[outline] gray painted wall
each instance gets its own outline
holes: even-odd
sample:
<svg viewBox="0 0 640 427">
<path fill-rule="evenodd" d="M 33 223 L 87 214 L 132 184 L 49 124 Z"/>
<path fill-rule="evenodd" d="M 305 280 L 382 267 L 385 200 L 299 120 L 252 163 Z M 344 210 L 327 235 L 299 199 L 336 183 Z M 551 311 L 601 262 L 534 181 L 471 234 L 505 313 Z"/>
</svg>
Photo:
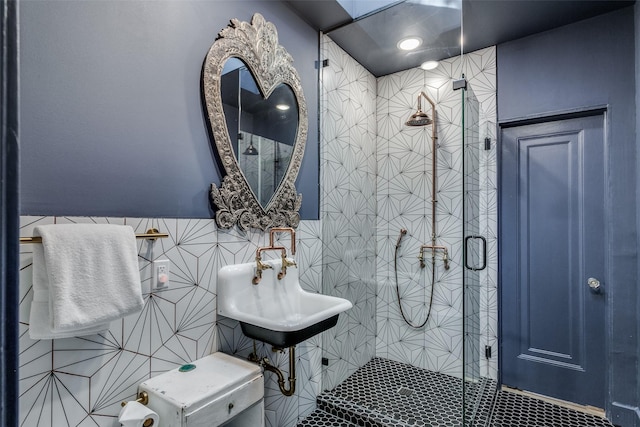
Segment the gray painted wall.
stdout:
<svg viewBox="0 0 640 427">
<path fill-rule="evenodd" d="M 218 33 L 234 17 L 248 22 L 256 11 L 277 26 L 280 43 L 291 53 L 301 78 L 309 112 L 309 137 L 296 189 L 303 194 L 302 219 L 318 219 L 317 73 L 315 65 L 318 49 L 318 34 L 281 2 L 247 1 L 31 1 L 22 2 L 20 17 L 22 149 L 21 156 L 21 215 L 48 215 L 210 218 L 213 214 L 209 206 L 208 187 L 221 180 L 208 132 L 201 100 L 201 70 L 204 58 Z"/>
<path fill-rule="evenodd" d="M 608 268 L 606 281 L 608 289 L 608 348 L 609 360 L 603 362 L 609 369 L 609 388 L 607 413 L 615 424 L 626 426 L 640 425 L 635 413 L 624 406 L 636 407 L 638 348 L 638 282 L 636 202 L 636 138 L 634 16 L 633 10 L 629 8 L 501 45 L 497 48 L 498 118 L 500 123 L 535 116 L 542 116 L 557 112 L 606 105 L 608 113 L 608 130 L 607 162 L 609 185 L 607 189 L 607 232 L 606 245 Z"/>
</svg>

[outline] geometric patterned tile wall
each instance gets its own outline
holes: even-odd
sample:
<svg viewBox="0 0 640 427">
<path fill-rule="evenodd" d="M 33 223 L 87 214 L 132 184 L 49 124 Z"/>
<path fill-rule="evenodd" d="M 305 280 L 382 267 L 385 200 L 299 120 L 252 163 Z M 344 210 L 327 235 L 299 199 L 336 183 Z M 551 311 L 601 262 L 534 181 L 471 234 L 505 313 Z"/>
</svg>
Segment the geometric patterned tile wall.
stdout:
<svg viewBox="0 0 640 427">
<path fill-rule="evenodd" d="M 378 282 L 377 320 L 378 328 L 376 355 L 451 375 L 462 376 L 463 272 L 463 192 L 462 91 L 453 91 L 452 82 L 464 73 L 478 100 L 479 110 L 478 144 L 487 135 L 495 142 L 495 48 L 489 48 L 466 54 L 463 61 L 458 57 L 445 60 L 434 70 L 411 69 L 379 78 L 377 102 L 378 178 L 377 182 Z M 495 346 L 496 334 L 495 227 L 495 147 L 489 152 L 480 151 L 476 176 L 479 181 L 479 232 L 489 238 L 489 275 L 485 272 L 477 280 L 481 285 L 474 301 L 478 306 L 473 321 L 478 323 L 474 346 L 478 352 L 487 344 Z M 420 269 L 417 257 L 421 244 L 431 244 L 431 220 L 432 177 L 431 126 L 415 128 L 404 126 L 404 122 L 416 107 L 416 96 L 423 90 L 436 104 L 437 117 L 436 232 L 437 244 L 446 246 L 450 252 L 451 267 L 447 272 L 440 261 L 436 264 L 434 284 L 430 262 L 425 269 Z M 418 330 L 406 326 L 401 316 L 396 295 L 393 261 L 395 245 L 401 228 L 408 230 L 398 253 L 398 280 L 404 311 L 413 323 L 421 324 L 427 316 L 430 293 L 433 288 L 433 302 L 430 319 L 426 326 Z M 482 376 L 496 377 L 496 358 L 489 361 L 475 353 L 474 359 L 480 361 L 479 372 Z"/>
<path fill-rule="evenodd" d="M 229 346 L 228 325 L 222 324 L 226 319 L 216 319 L 216 279 L 218 270 L 222 265 L 253 261 L 256 248 L 266 242 L 264 233 L 251 231 L 246 233 L 236 230 L 218 230 L 213 220 L 70 217 L 26 217 L 21 217 L 21 236 L 31 236 L 35 225 L 71 222 L 113 223 L 131 225 L 138 234 L 154 227 L 170 235 L 153 243 L 138 240 L 140 270 L 145 304 L 142 312 L 114 322 L 106 333 L 87 337 L 50 340 L 31 340 L 28 334 L 30 305 L 32 298 L 32 245 L 25 244 L 20 246 L 20 383 L 19 414 L 21 426 L 93 426 L 116 427 L 121 402 L 134 397 L 138 383 L 160 373 L 218 350 L 241 354 L 242 346 Z M 275 379 L 269 372 L 265 375 L 267 427 L 290 427 L 315 408 L 315 396 L 319 393 L 320 373 L 320 348 L 318 340 L 310 340 L 299 345 L 297 356 L 298 377 L 296 394 L 290 398 L 280 395 Z M 306 290 L 319 291 L 321 280 L 321 249 L 319 221 L 302 221 L 297 231 L 298 251 L 296 256 L 301 273 L 301 284 Z M 157 259 L 170 259 L 172 284 L 168 290 L 150 292 L 151 262 Z M 279 355 L 276 363 L 287 365 L 287 355 Z M 261 354 L 275 359 L 261 347 Z"/>
<path fill-rule="evenodd" d="M 462 331 L 463 311 L 462 273 L 462 220 L 463 216 L 462 191 L 462 91 L 453 91 L 451 82 L 462 75 L 462 64 L 459 58 L 442 61 L 434 71 L 412 69 L 379 78 L 377 104 L 378 128 L 378 251 L 379 281 L 377 355 L 441 373 L 460 377 L 462 372 L 463 338 Z M 432 195 L 432 127 L 408 127 L 403 124 L 416 108 L 419 91 L 423 91 L 436 103 L 437 125 L 437 153 L 436 195 Z M 448 247 L 451 268 L 446 271 L 439 253 L 433 273 L 430 260 L 431 252 L 425 252 L 428 261 L 425 268 L 420 268 L 418 257 L 421 244 L 431 244 L 432 228 L 431 197 L 437 198 L 436 215 L 436 244 Z M 405 324 L 400 312 L 395 288 L 394 259 L 395 246 L 401 228 L 408 229 L 398 253 L 398 281 L 404 313 L 415 324 L 422 324 L 429 312 L 430 293 L 434 292 L 429 322 L 423 327 L 416 330 Z"/>
<path fill-rule="evenodd" d="M 486 134 L 495 140 L 495 47 L 464 55 L 464 63 L 458 57 L 443 61 L 435 71 L 413 69 L 378 78 L 373 84 L 373 77 L 328 37 L 323 37 L 321 57 L 330 63 L 321 72 L 321 157 L 324 292 L 348 297 L 353 301 L 371 301 L 367 308 L 374 312 L 374 320 L 353 311 L 354 323 L 341 323 L 327 342 L 325 353 L 330 362 L 325 371 L 323 387 L 330 389 L 363 364 L 357 356 L 354 360 L 352 339 L 357 335 L 370 339 L 366 329 L 356 332 L 350 328 L 364 324 L 375 326 L 375 355 L 400 361 L 452 375 L 461 375 L 463 346 L 462 279 L 462 92 L 453 92 L 451 82 L 464 72 L 478 99 L 479 111 L 477 136 L 482 142 Z M 424 322 L 431 285 L 430 262 L 423 271 L 416 260 L 420 245 L 431 241 L 431 127 L 412 128 L 402 125 L 416 107 L 416 96 L 422 89 L 436 102 L 438 114 L 437 243 L 448 247 L 451 258 L 451 269 L 446 272 L 441 262 L 436 265 L 433 309 L 429 323 L 421 330 L 410 329 L 402 320 L 397 303 L 393 265 L 395 243 L 402 227 L 408 230 L 399 251 L 398 276 L 405 313 L 416 323 Z M 486 344 L 495 345 L 497 327 L 495 217 L 495 149 L 478 155 L 480 230 L 489 241 L 489 268 L 479 278 L 477 333 L 474 345 L 479 352 Z M 490 362 L 479 356 L 481 376 L 497 377 L 496 350 Z M 367 236 L 357 244 L 353 245 L 353 236 Z M 352 288 L 353 278 L 366 285 Z M 369 258 L 370 251 L 375 245 L 375 261 Z"/>
<path fill-rule="evenodd" d="M 323 388 L 331 389 L 375 356 L 376 252 L 376 116 L 375 112 L 376 78 L 349 56 L 329 38 L 325 36 L 322 41 L 322 59 L 328 59 L 328 65 L 321 70 L 321 208 L 323 244 L 323 288 L 325 293 L 349 299 L 354 307 L 340 317 L 337 326 L 323 335 L 323 355 L 329 362 L 323 373 Z"/>
</svg>

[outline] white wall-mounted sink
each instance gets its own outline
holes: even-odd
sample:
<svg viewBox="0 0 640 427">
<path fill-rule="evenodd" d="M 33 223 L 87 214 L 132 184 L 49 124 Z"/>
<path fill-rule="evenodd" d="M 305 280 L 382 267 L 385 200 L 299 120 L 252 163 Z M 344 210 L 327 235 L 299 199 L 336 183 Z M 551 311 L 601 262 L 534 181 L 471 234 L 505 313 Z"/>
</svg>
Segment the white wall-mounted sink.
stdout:
<svg viewBox="0 0 640 427">
<path fill-rule="evenodd" d="M 279 281 L 277 277 L 281 267 L 281 260 L 265 261 L 274 268 L 263 271 L 261 280 L 258 285 L 251 284 L 256 272 L 256 263 L 236 264 L 223 267 L 218 271 L 217 296 L 217 314 L 240 321 L 244 335 L 256 339 L 280 348 L 290 347 L 334 326 L 340 313 L 353 307 L 351 302 L 342 298 L 307 292 L 302 289 L 299 283 L 298 267 L 288 267 L 286 276 Z"/>
</svg>

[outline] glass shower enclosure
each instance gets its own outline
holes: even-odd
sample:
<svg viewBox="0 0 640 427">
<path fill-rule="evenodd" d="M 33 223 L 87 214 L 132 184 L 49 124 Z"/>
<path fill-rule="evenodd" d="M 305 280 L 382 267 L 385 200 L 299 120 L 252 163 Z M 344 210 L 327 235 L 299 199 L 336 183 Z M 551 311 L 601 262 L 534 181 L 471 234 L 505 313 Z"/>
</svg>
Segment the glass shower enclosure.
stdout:
<svg viewBox="0 0 640 427">
<path fill-rule="evenodd" d="M 320 51 L 320 83 L 322 267 L 323 293 L 349 299 L 354 307 L 340 316 L 336 327 L 323 333 L 320 406 L 366 419 L 420 421 L 428 425 L 481 426 L 488 418 L 487 400 L 495 387 L 486 363 L 489 352 L 497 353 L 497 348 L 488 349 L 487 328 L 486 262 L 490 240 L 486 238 L 488 199 L 486 192 L 487 154 L 481 107 L 469 82 L 464 90 L 454 90 L 452 82 L 461 79 L 468 66 L 459 52 L 442 60 L 436 70 L 410 69 L 376 78 L 336 43 L 340 36 L 334 32 L 322 36 Z M 422 91 L 436 103 L 437 141 L 433 150 L 432 126 L 410 127 L 404 124 L 416 108 L 416 95 Z M 437 246 L 446 247 L 450 268 L 446 268 L 442 251 L 423 251 L 422 246 L 433 243 L 434 233 Z M 367 31 L 367 16 L 348 25 L 360 25 L 357 31 Z M 396 5 L 379 13 L 393 14 Z M 432 227 L 433 204 L 437 221 Z M 436 171 L 431 165 L 436 154 Z"/>
</svg>

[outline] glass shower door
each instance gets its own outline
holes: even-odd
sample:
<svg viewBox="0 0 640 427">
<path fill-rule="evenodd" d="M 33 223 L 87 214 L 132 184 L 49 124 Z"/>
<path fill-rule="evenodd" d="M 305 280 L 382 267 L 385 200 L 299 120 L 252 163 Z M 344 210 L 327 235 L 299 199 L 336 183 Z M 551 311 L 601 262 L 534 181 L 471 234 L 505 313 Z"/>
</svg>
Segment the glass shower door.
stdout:
<svg viewBox="0 0 640 427">
<path fill-rule="evenodd" d="M 491 214 L 488 201 L 488 176 L 491 157 L 491 140 L 486 129 L 486 135 L 481 135 L 480 112 L 480 104 L 470 84 L 462 90 L 463 106 L 463 185 L 464 199 L 463 222 L 463 234 L 464 332 L 464 400 L 465 426 L 484 426 L 488 424 L 492 399 L 497 383 L 488 377 L 487 362 L 497 350 L 487 345 L 487 332 L 488 318 L 487 314 L 488 272 L 488 243 L 487 236 Z"/>
</svg>

